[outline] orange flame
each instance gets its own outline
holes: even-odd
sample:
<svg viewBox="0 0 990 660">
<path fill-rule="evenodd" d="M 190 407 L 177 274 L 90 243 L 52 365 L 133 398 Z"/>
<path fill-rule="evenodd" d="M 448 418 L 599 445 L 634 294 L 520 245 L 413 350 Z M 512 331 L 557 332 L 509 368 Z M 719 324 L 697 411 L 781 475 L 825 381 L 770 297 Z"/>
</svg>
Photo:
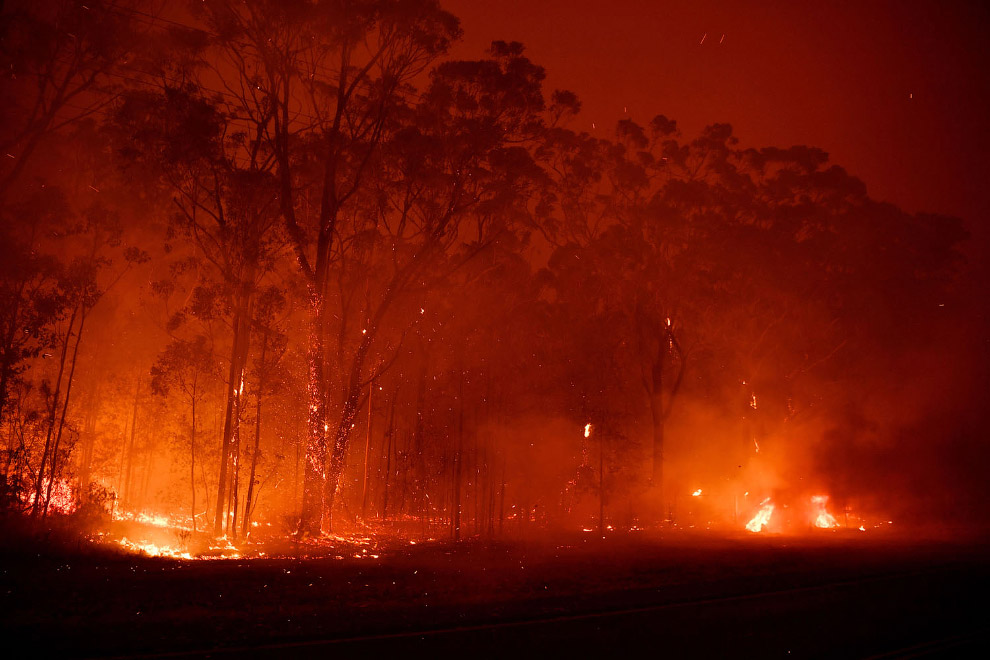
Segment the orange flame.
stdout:
<svg viewBox="0 0 990 660">
<path fill-rule="evenodd" d="M 768 497 L 761 502 L 761 507 L 754 517 L 746 524 L 746 529 L 755 533 L 760 532 L 769 522 L 775 506 Z"/>
<path fill-rule="evenodd" d="M 811 498 L 812 505 L 815 507 L 815 512 L 814 525 L 820 528 L 827 529 L 836 528 L 838 524 L 834 516 L 827 511 L 826 506 L 829 498 L 825 495 L 816 495 Z"/>
</svg>

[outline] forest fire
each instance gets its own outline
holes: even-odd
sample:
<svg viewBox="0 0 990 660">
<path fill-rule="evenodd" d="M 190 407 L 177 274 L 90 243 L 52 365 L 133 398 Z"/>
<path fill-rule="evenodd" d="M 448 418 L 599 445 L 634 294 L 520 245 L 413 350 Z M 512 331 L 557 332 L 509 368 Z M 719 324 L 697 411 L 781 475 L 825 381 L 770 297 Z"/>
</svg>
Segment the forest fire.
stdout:
<svg viewBox="0 0 990 660">
<path fill-rule="evenodd" d="M 533 3 L 534 49 L 501 37 L 529 31 L 512 4 L 438 0 L 49 0 L 0 2 L 0 554 L 57 577 L 29 597 L 44 599 L 69 570 L 130 570 L 120 594 L 154 571 L 163 603 L 182 590 L 213 590 L 194 604 L 123 609 L 112 625 L 149 614 L 192 621 L 183 649 L 212 638 L 207 621 L 238 609 L 244 620 L 223 625 L 282 640 L 373 637 L 398 625 L 438 625 L 416 607 L 476 631 L 499 612 L 537 617 L 582 611 L 646 611 L 676 591 L 682 608 L 780 579 L 762 561 L 774 553 L 809 552 L 802 579 L 841 560 L 833 549 L 896 554 L 902 545 L 982 534 L 987 523 L 987 387 L 986 230 L 966 191 L 945 146 L 959 125 L 931 98 L 952 88 L 930 72 L 966 70 L 909 55 L 883 66 L 883 90 L 846 73 L 815 90 L 826 51 L 817 25 L 883 27 L 894 19 L 857 6 L 755 13 L 648 2 L 641 11 L 585 3 Z M 882 98 L 884 131 L 841 126 L 855 114 L 831 92 L 846 85 L 855 103 Z M 858 46 L 876 60 L 901 53 L 896 42 Z M 658 55 L 644 58 L 615 36 L 635 33 Z M 908 143 L 937 132 L 923 163 Z M 982 137 L 986 113 L 975 113 L 965 140 Z M 585 35 L 577 50 L 553 45 L 572 34 Z M 62 609 L 36 606 L 31 626 Z M 877 150 L 860 137 L 880 136 L 891 145 Z M 640 32 L 661 17 L 665 32 Z"/>
</svg>

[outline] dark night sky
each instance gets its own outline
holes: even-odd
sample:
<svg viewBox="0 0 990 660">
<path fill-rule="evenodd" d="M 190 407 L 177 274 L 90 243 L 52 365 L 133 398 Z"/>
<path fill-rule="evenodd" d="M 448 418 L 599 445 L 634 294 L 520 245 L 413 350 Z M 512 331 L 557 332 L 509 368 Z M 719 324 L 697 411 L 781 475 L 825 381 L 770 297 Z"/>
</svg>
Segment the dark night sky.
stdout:
<svg viewBox="0 0 990 660">
<path fill-rule="evenodd" d="M 548 88 L 569 88 L 580 96 L 585 109 L 572 127 L 607 136 L 624 112 L 643 124 L 659 112 L 677 120 L 689 135 L 710 122 L 730 122 L 746 146 L 809 144 L 825 148 L 836 162 L 864 180 L 873 196 L 913 211 L 930 211 L 958 215 L 968 220 L 983 246 L 990 242 L 990 233 L 980 227 L 990 212 L 990 196 L 984 194 L 990 140 L 990 78 L 985 67 L 990 11 L 983 2 L 868 0 L 793 1 L 663 0 L 441 0 L 446 7 L 461 18 L 465 36 L 454 52 L 455 57 L 477 58 L 492 39 L 523 41 L 531 58 L 548 69 Z"/>
</svg>

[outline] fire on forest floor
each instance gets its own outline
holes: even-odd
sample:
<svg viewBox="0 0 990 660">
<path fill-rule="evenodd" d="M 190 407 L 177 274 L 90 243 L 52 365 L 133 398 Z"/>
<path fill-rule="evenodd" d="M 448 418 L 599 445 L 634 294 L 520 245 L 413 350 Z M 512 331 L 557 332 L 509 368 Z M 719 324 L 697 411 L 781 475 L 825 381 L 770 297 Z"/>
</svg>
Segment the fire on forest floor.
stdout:
<svg viewBox="0 0 990 660">
<path fill-rule="evenodd" d="M 343 559 L 373 560 L 419 545 L 427 546 L 445 542 L 451 530 L 434 530 L 434 536 L 417 534 L 415 529 L 398 525 L 369 524 L 356 531 L 299 539 L 290 534 L 277 532 L 268 523 L 256 523 L 248 538 L 217 537 L 201 528 L 194 532 L 189 518 L 142 512 L 124 511 L 105 530 L 91 535 L 89 540 L 134 554 L 180 560 L 320 559 Z M 582 542 L 602 534 L 603 538 L 691 539 L 744 538 L 748 536 L 766 536 L 788 538 L 821 538 L 824 534 L 857 535 L 867 530 L 860 517 L 847 514 L 841 524 L 827 509 L 827 496 L 814 496 L 810 508 L 795 515 L 792 507 L 785 505 L 778 509 L 770 497 L 765 498 L 745 525 L 740 521 L 729 525 L 710 522 L 706 524 L 668 521 L 652 525 L 637 523 L 622 528 L 609 523 L 600 528 L 593 521 L 578 529 L 532 527 L 512 530 L 505 538 L 557 539 L 566 547 L 572 547 L 571 540 Z M 877 521 L 868 524 L 871 532 L 889 531 L 894 521 Z M 464 534 L 464 539 L 483 540 L 483 535 Z"/>
</svg>

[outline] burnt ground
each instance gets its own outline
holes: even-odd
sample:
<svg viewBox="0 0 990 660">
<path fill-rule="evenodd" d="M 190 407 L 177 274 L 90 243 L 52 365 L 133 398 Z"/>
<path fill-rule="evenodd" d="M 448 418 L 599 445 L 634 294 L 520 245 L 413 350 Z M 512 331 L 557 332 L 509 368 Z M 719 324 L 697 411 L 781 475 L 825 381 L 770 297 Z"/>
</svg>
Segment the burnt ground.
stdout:
<svg viewBox="0 0 990 660">
<path fill-rule="evenodd" d="M 222 657 L 341 657 L 413 650 L 449 655 L 553 652 L 600 653 L 645 648 L 670 657 L 950 657 L 983 655 L 988 639 L 990 556 L 986 542 L 927 542 L 890 536 L 823 533 L 808 537 L 722 537 L 676 534 L 615 536 L 603 541 L 587 535 L 557 541 L 467 542 L 392 545 L 376 559 L 344 558 L 181 561 L 95 553 L 57 556 L 8 552 L 0 557 L 0 614 L 6 642 L 41 655 L 100 657 L 170 654 Z"/>
</svg>

